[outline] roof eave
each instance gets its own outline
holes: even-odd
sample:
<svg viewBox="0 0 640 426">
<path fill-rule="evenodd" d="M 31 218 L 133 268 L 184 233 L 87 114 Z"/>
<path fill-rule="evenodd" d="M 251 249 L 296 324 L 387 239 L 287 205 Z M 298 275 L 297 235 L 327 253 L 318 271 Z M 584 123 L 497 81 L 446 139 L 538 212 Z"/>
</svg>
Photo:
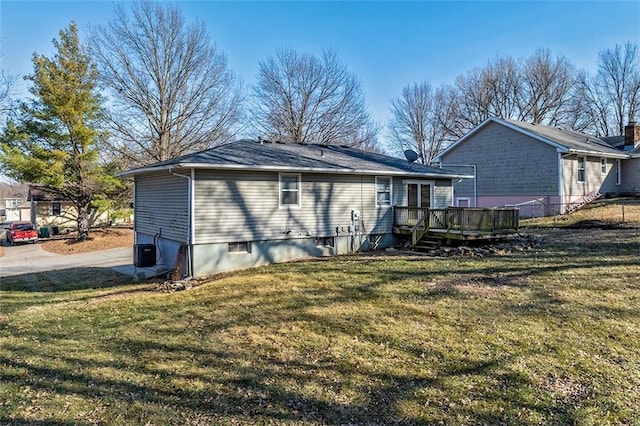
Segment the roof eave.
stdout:
<svg viewBox="0 0 640 426">
<path fill-rule="evenodd" d="M 337 174 L 368 175 L 389 176 L 419 176 L 423 177 L 451 179 L 468 178 L 473 178 L 473 176 L 464 174 L 452 173 L 439 173 L 396 170 L 380 170 L 358 169 L 333 169 L 306 167 L 274 166 L 256 165 L 223 165 L 196 163 L 178 163 L 170 165 L 166 165 L 158 167 L 148 167 L 136 169 L 120 173 L 116 176 L 123 178 L 141 174 L 182 169 L 221 170 L 246 171 L 263 171 L 286 172 L 324 173 Z"/>
<path fill-rule="evenodd" d="M 574 154 L 583 154 L 602 157 L 609 158 L 617 158 L 624 159 L 629 158 L 629 154 L 619 153 L 606 153 L 599 151 L 583 150 L 573 149 L 569 149 L 567 153 Z"/>
</svg>

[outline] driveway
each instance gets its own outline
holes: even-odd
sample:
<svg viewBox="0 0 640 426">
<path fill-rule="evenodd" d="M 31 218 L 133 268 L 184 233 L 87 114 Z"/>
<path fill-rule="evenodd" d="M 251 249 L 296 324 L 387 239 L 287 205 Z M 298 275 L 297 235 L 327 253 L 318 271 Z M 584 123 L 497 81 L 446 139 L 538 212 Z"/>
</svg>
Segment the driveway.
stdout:
<svg viewBox="0 0 640 426">
<path fill-rule="evenodd" d="M 108 267 L 125 274 L 134 273 L 132 248 L 120 248 L 73 255 L 60 255 L 44 251 L 39 244 L 25 244 L 13 246 L 4 246 L 4 256 L 0 258 L 0 278 L 33 273 L 82 267 Z"/>
</svg>

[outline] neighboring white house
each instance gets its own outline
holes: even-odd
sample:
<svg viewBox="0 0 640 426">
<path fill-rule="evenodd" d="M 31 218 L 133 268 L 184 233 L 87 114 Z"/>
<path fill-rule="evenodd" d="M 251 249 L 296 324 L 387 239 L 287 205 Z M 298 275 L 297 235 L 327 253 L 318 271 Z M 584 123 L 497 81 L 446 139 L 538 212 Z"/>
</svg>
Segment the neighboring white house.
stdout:
<svg viewBox="0 0 640 426">
<path fill-rule="evenodd" d="M 606 140 L 583 133 L 552 127 L 490 117 L 443 151 L 435 160 L 448 169 L 465 171 L 475 175 L 475 179 L 455 183 L 454 199 L 455 205 L 477 207 L 492 207 L 510 205 L 519 205 L 523 216 L 564 212 L 582 199 L 606 194 L 611 195 L 635 192 L 640 188 L 640 154 L 638 146 L 640 139 L 640 126 L 630 123 L 626 130 L 626 137 L 617 139 L 623 142 L 615 146 Z"/>
<path fill-rule="evenodd" d="M 453 181 L 468 175 L 346 147 L 247 140 L 242 140 L 204 151 L 122 173 L 121 177 L 134 179 L 134 224 L 136 247 L 151 245 L 157 250 L 156 261 L 171 268 L 175 265 L 179 251 L 186 254 L 187 274 L 196 276 L 301 258 L 345 253 L 373 247 L 385 247 L 395 243 L 393 206 L 437 207 L 443 208 L 453 204 Z"/>
<path fill-rule="evenodd" d="M 26 221 L 30 220 L 30 205 L 24 197 L 4 197 L 0 203 L 0 221 L 4 222 L 15 221 Z"/>
</svg>

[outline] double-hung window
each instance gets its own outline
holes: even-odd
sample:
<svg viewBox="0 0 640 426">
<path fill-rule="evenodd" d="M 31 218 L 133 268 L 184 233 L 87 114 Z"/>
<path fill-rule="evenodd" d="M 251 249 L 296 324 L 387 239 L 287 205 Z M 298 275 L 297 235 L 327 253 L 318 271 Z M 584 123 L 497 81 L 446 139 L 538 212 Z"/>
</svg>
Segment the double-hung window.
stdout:
<svg viewBox="0 0 640 426">
<path fill-rule="evenodd" d="M 280 206 L 287 206 L 300 207 L 300 192 L 301 174 L 279 174 L 279 202 Z"/>
<path fill-rule="evenodd" d="M 607 159 L 605 158 L 601 158 L 601 174 L 604 175 L 607 173 Z"/>
<path fill-rule="evenodd" d="M 376 177 L 376 206 L 391 206 L 391 189 L 392 183 L 391 178 L 385 177 Z"/>
<path fill-rule="evenodd" d="M 586 157 L 579 156 L 577 160 L 577 181 L 580 182 L 585 182 L 586 176 Z"/>
</svg>

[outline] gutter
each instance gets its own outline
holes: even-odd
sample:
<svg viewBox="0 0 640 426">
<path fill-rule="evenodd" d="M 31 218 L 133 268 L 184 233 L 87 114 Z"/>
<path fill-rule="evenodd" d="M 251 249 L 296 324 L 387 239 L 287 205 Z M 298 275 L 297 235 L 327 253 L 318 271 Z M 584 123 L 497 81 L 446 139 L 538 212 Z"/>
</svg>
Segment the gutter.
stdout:
<svg viewBox="0 0 640 426">
<path fill-rule="evenodd" d="M 593 151 L 570 149 L 568 151 L 569 154 L 579 154 L 588 155 L 607 158 L 616 158 L 625 159 L 630 158 L 630 155 L 621 153 L 622 154 L 612 153 L 606 153 L 599 151 Z"/>
<path fill-rule="evenodd" d="M 226 170 L 249 171 L 269 171 L 301 173 L 318 173 L 337 174 L 360 175 L 397 176 L 415 176 L 437 178 L 473 178 L 473 175 L 450 173 L 437 173 L 423 172 L 425 173 L 397 170 L 399 171 L 355 169 L 337 169 L 315 168 L 310 167 L 306 168 L 293 168 L 288 166 L 240 165 L 211 165 L 200 163 L 175 163 L 177 164 L 154 167 L 141 168 L 119 173 L 115 176 L 123 177 L 146 173 L 166 171 L 172 174 L 174 169 Z"/>
</svg>

